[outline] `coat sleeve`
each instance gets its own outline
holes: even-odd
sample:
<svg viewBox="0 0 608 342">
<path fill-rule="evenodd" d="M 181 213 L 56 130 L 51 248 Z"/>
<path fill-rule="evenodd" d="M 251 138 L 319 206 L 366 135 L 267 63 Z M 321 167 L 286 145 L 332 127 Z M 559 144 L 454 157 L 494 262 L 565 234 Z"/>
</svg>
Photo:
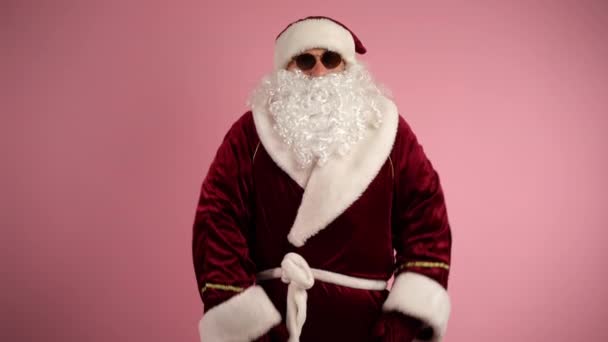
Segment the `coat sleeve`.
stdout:
<svg viewBox="0 0 608 342">
<path fill-rule="evenodd" d="M 247 237 L 251 228 L 252 162 L 251 134 L 252 124 L 250 115 L 244 115 L 233 125 L 225 136 L 211 164 L 207 175 L 202 183 L 194 220 L 192 247 L 194 268 L 200 297 L 204 305 L 204 314 L 199 323 L 199 332 L 202 342 L 214 341 L 253 340 L 263 335 L 281 321 L 281 317 L 261 286 L 255 285 L 255 266 L 250 257 Z"/>
<path fill-rule="evenodd" d="M 425 154 L 414 133 L 404 119 L 400 117 L 398 133 L 394 152 L 395 188 L 395 195 L 393 211 L 393 243 L 396 253 L 396 261 L 395 280 L 383 307 L 384 312 L 395 312 L 403 314 L 404 320 L 412 329 L 416 328 L 415 320 L 421 322 L 423 328 L 417 337 L 439 342 L 445 333 L 450 312 L 450 299 L 447 292 L 452 240 L 444 196 L 438 174 Z"/>
</svg>

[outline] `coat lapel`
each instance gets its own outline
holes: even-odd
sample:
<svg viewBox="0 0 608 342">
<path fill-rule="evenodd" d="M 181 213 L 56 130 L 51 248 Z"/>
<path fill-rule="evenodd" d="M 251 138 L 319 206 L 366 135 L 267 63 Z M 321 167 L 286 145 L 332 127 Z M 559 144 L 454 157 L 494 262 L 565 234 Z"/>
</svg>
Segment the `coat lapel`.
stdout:
<svg viewBox="0 0 608 342">
<path fill-rule="evenodd" d="M 383 122 L 377 129 L 369 130 L 367 136 L 354 146 L 349 154 L 340 158 L 332 158 L 322 167 L 315 166 L 311 169 L 303 170 L 299 168 L 290 151 L 273 129 L 271 116 L 265 112 L 262 107 L 256 106 L 252 110 L 257 132 L 264 147 L 275 163 L 304 189 L 302 200 L 292 227 L 288 235 L 288 239 L 295 247 L 302 247 L 308 239 L 322 230 L 359 198 L 376 176 L 388 157 L 395 139 L 398 123 L 398 113 L 395 104 L 387 98 L 383 98 L 379 102 L 383 111 Z"/>
<path fill-rule="evenodd" d="M 274 162 L 296 182 L 301 188 L 305 188 L 309 177 L 311 173 L 312 168 L 304 169 L 298 167 L 296 160 L 292 156 L 288 146 L 284 144 L 280 137 L 273 128 L 273 124 L 271 116 L 263 107 L 254 105 L 252 111 L 255 127 L 262 144 Z"/>
</svg>

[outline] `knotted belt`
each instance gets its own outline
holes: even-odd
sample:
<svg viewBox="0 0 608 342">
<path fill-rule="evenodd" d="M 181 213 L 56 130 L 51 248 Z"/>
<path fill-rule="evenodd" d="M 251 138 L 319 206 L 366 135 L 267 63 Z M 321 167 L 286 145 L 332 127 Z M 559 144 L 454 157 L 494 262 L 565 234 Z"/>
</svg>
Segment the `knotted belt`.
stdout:
<svg viewBox="0 0 608 342">
<path fill-rule="evenodd" d="M 333 272 L 312 268 L 310 268 L 305 259 L 297 253 L 287 253 L 281 263 L 281 267 L 263 271 L 257 274 L 257 279 L 260 281 L 279 278 L 288 285 L 287 298 L 287 304 L 286 325 L 290 335 L 289 342 L 298 342 L 306 319 L 307 297 L 307 290 L 311 288 L 314 284 L 315 279 L 325 282 L 357 289 L 372 290 L 384 290 L 387 285 L 386 281 L 353 277 Z"/>
</svg>

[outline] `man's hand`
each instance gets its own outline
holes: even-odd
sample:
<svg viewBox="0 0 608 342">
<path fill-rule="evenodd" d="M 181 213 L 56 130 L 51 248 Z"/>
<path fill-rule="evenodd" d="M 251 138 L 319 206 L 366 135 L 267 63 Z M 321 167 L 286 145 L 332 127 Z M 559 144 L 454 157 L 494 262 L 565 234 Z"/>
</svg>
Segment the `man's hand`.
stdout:
<svg viewBox="0 0 608 342">
<path fill-rule="evenodd" d="M 412 317 L 407 316 L 398 312 L 384 312 L 374 327 L 372 334 L 374 342 L 412 342 L 421 330 L 423 325 L 422 322 Z"/>
<path fill-rule="evenodd" d="M 285 325 L 282 321 L 281 323 L 274 327 L 267 333 L 259 338 L 254 341 L 256 342 L 278 342 L 287 341 L 289 338 L 289 333 Z"/>
</svg>

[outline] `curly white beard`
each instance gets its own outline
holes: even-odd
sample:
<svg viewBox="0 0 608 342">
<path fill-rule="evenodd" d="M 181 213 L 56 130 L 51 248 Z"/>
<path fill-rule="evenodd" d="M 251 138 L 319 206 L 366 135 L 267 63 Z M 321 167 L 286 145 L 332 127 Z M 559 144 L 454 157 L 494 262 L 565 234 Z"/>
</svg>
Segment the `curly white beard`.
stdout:
<svg viewBox="0 0 608 342">
<path fill-rule="evenodd" d="M 352 65 L 343 72 L 330 74 L 320 77 L 309 77 L 299 71 L 280 70 L 265 77 L 253 93 L 248 104 L 253 106 L 260 105 L 273 117 L 274 129 L 294 153 L 298 165 L 302 168 L 307 168 L 315 162 L 322 167 L 332 155 L 344 156 L 350 152 L 353 146 L 365 136 L 367 130 L 379 127 L 382 121 L 382 114 L 378 105 L 378 95 L 386 96 L 385 90 L 376 85 L 371 76 L 362 65 Z"/>
</svg>

